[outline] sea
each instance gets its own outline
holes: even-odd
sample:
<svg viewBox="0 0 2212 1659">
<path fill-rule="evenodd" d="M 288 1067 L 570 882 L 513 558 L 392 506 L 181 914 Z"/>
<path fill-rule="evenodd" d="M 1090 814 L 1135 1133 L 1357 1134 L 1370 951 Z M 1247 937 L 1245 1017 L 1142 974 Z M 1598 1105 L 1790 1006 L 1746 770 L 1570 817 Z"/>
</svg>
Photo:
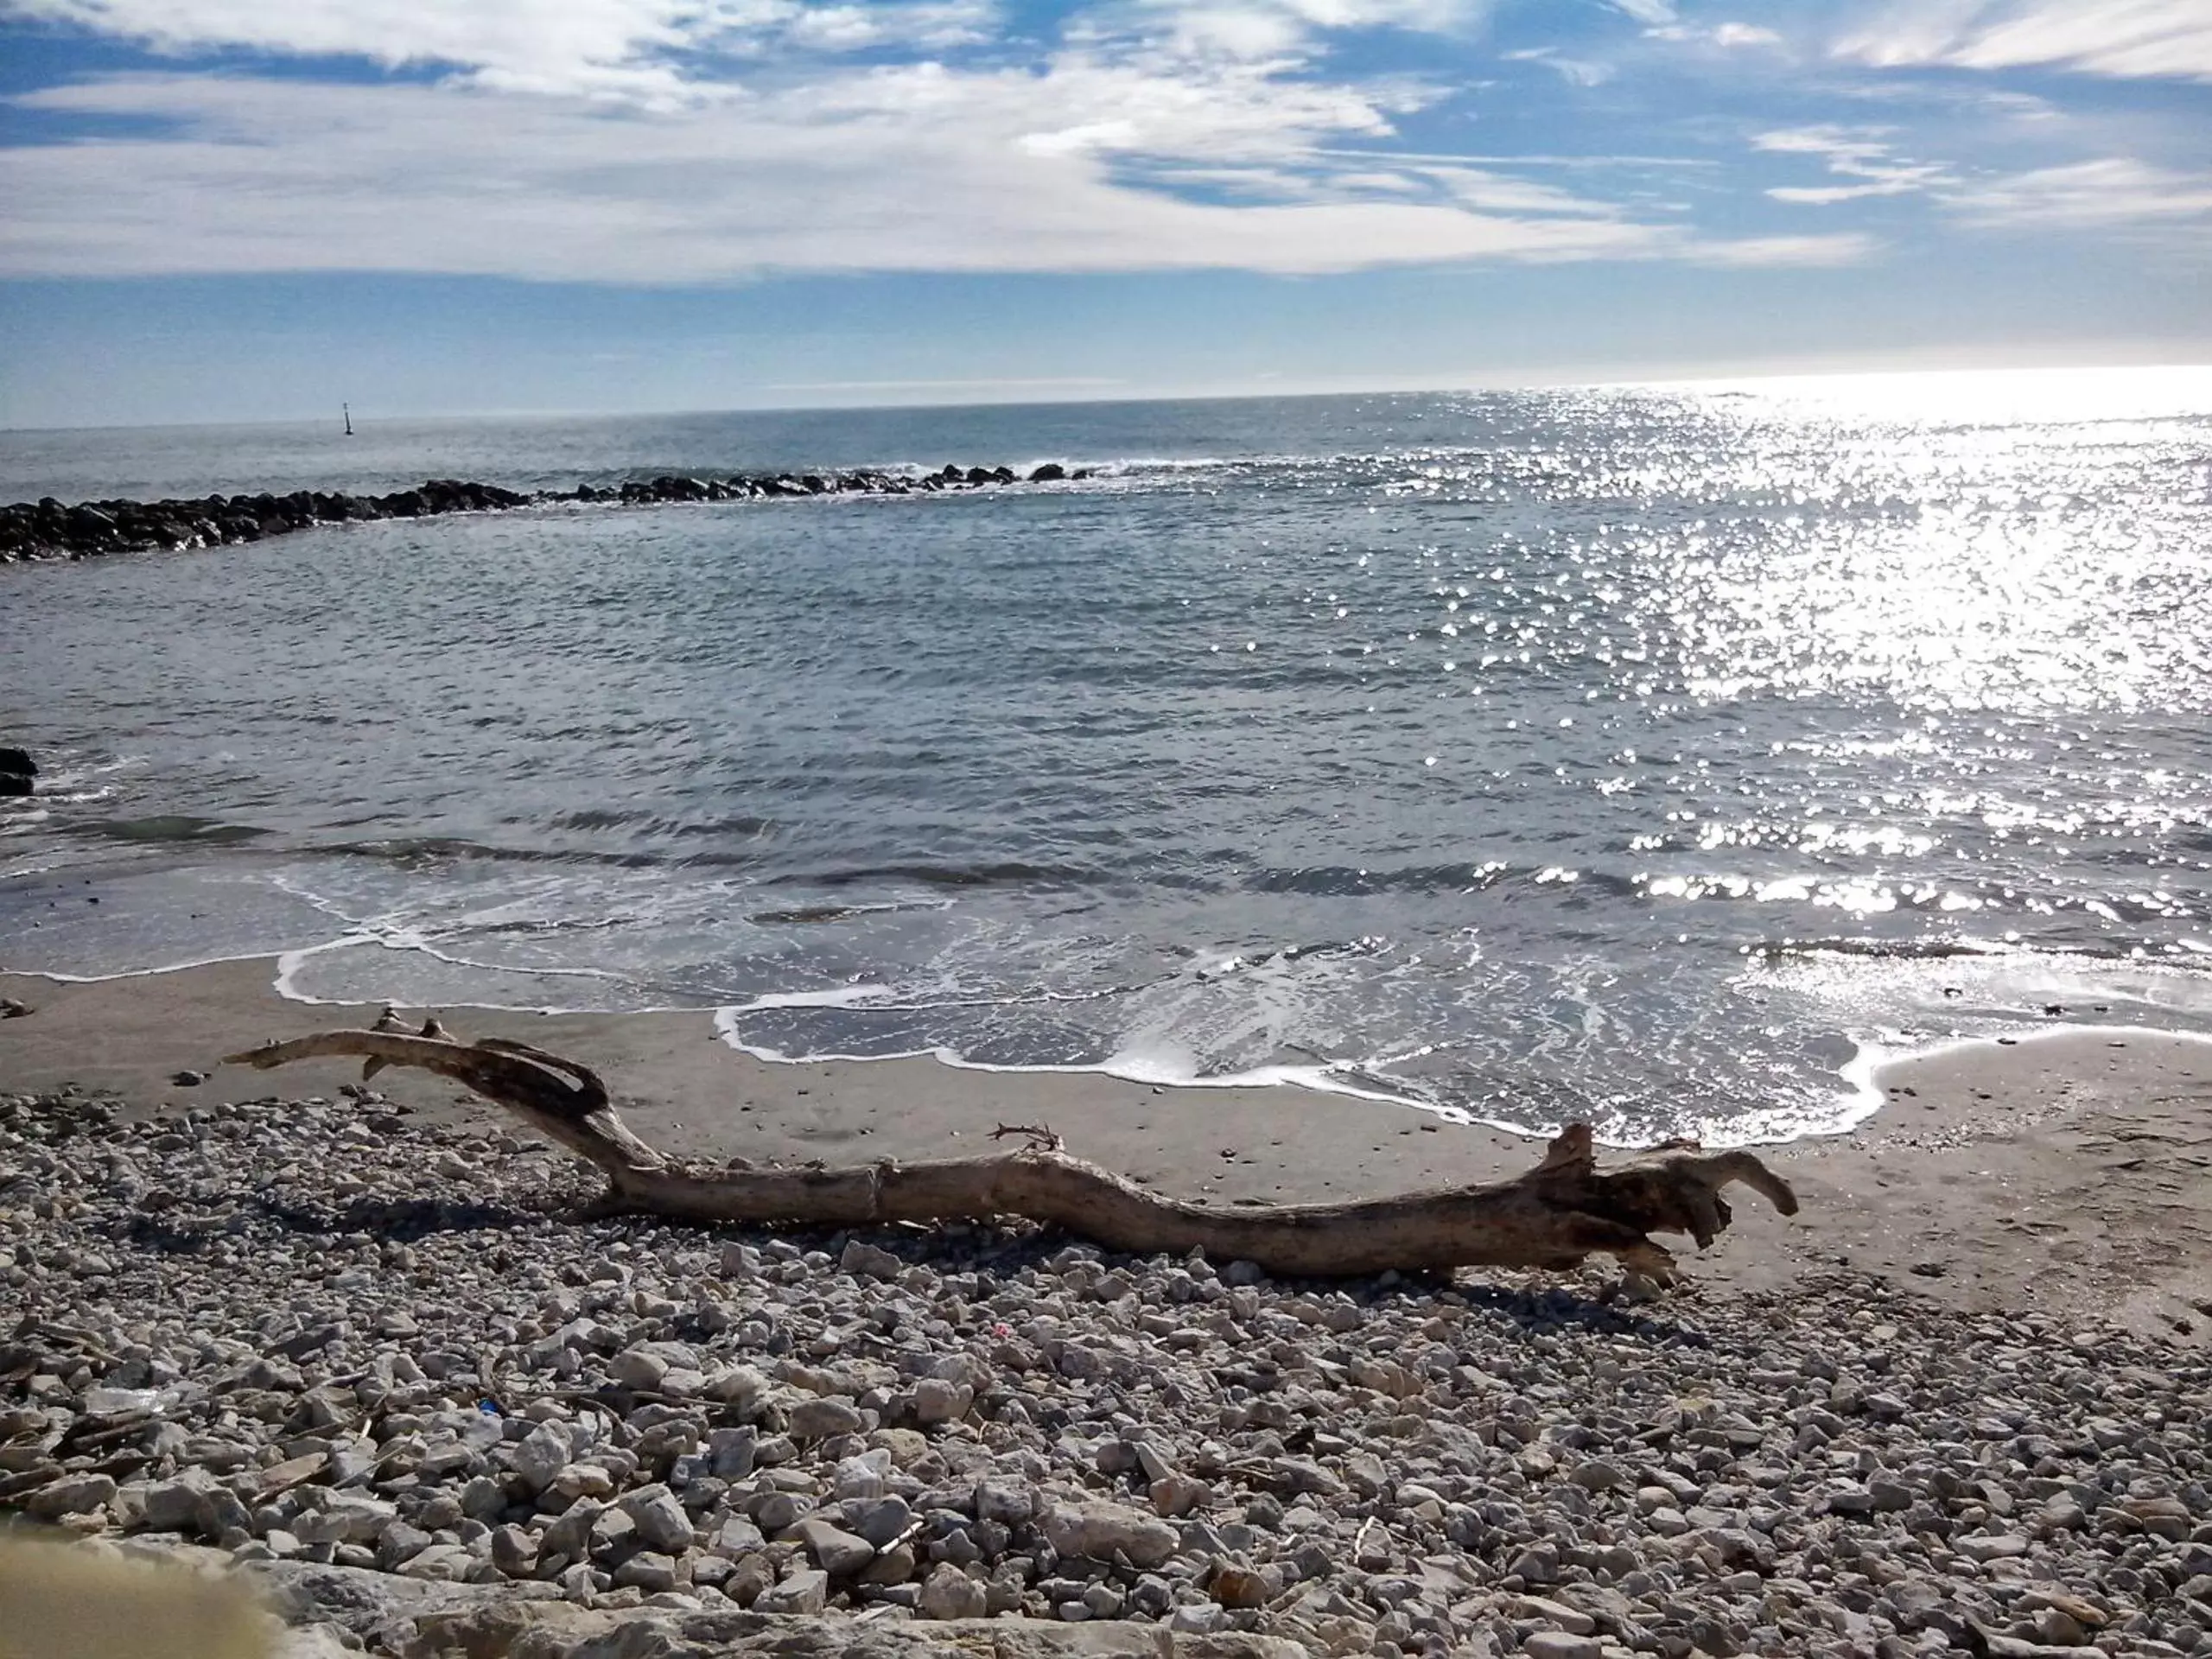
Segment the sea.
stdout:
<svg viewBox="0 0 2212 1659">
<path fill-rule="evenodd" d="M 1870 1070 L 1891 1055 L 2077 1022 L 2212 1033 L 2212 369 L 1873 376 L 1510 391 L 624 417 L 325 421 L 281 426 L 0 433 L 0 500 L 397 487 L 450 476 L 532 490 L 658 475 L 1061 463 L 1087 479 L 953 493 L 527 510 L 312 529 L 249 546 L 0 568 L 0 742 L 29 746 L 45 773 L 38 796 L 0 804 L 0 968 L 86 978 L 263 955 L 288 996 L 558 1009 L 709 1009 L 728 1043 L 772 1062 L 932 1055 L 950 1066 L 1103 1072 L 1167 1084 L 1199 1116 L 1210 1085 L 1271 1081 L 1331 1092 L 1348 1113 L 1417 1109 L 1535 1132 L 1580 1117 L 1614 1143 L 1751 1143 L 1844 1128 L 1873 1108 Z"/>
</svg>

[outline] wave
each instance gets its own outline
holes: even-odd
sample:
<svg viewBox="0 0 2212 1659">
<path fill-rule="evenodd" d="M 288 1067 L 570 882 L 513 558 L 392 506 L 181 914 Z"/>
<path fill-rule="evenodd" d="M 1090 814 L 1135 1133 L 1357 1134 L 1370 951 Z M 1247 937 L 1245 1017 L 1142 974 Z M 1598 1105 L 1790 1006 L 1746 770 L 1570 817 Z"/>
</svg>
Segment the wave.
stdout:
<svg viewBox="0 0 2212 1659">
<path fill-rule="evenodd" d="M 910 903 L 885 903 L 842 905 L 829 904 L 749 912 L 745 918 L 753 925 L 771 926 L 817 925 L 855 919 L 871 914 L 887 914 L 940 906 Z"/>
<path fill-rule="evenodd" d="M 1067 887 L 1093 886 L 1103 879 L 1098 872 L 1077 867 L 1058 867 L 1014 861 L 1002 861 L 969 865 L 907 862 L 850 867 L 781 874 L 768 877 L 763 885 L 837 887 L 880 880 L 917 882 L 929 887 L 978 887 L 1032 884 Z"/>
<path fill-rule="evenodd" d="M 56 825 L 58 834 L 133 843 L 235 844 L 260 839 L 272 833 L 264 828 L 188 815 L 157 815 L 142 817 L 75 820 Z"/>
<path fill-rule="evenodd" d="M 532 864 L 569 863 L 625 868 L 651 867 L 671 861 L 646 854 L 490 844 L 464 837 L 423 836 L 309 843 L 297 849 L 306 855 L 376 861 L 413 870 L 445 863 L 480 861 Z"/>
<path fill-rule="evenodd" d="M 709 851 L 676 853 L 571 847 L 535 847 L 483 842 L 464 836 L 403 836 L 386 839 L 307 843 L 289 850 L 294 854 L 372 861 L 416 872 L 444 865 L 480 863 L 578 867 L 642 870 L 677 870 L 689 868 L 750 868 L 761 862 L 761 854 L 752 852 Z"/>
<path fill-rule="evenodd" d="M 1763 940 L 1741 947 L 1744 956 L 1768 960 L 1831 956 L 1875 959 L 1938 960 L 1965 957 L 1990 958 L 2062 954 L 2033 950 L 2019 944 L 1966 938 L 1891 939 L 1856 937 L 1829 938 Z M 2107 954 L 2101 950 L 2069 949 L 2063 955 L 2100 957 Z M 2116 949 L 2109 954 L 2120 957 L 2131 954 L 2126 949 Z"/>
</svg>

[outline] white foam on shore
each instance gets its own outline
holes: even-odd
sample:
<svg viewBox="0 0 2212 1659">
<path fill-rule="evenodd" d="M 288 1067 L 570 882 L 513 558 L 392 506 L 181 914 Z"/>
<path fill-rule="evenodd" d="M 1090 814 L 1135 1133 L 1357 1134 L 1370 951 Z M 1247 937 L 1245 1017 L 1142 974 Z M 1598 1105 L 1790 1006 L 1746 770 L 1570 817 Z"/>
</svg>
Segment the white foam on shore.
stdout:
<svg viewBox="0 0 2212 1659">
<path fill-rule="evenodd" d="M 860 983 L 817 991 L 779 994 L 713 1008 L 716 1034 L 729 1046 L 764 1063 L 793 1065 L 825 1063 L 861 1065 L 886 1060 L 927 1058 L 958 1070 L 1015 1074 L 1071 1075 L 1094 1073 L 1152 1086 L 1206 1089 L 1294 1087 L 1422 1111 L 1453 1125 L 1482 1124 L 1511 1135 L 1529 1135 L 1529 1129 L 1402 1094 L 1359 1086 L 1325 1066 L 1278 1065 L 1214 1076 L 1199 1076 L 1135 1055 L 1120 1056 L 1096 1065 L 1004 1065 L 969 1060 L 948 1046 L 934 1046 L 888 1053 L 810 1052 L 801 1056 L 741 1040 L 735 1022 L 746 1013 L 781 1007 L 866 1007 L 890 987 Z M 20 970 L 56 982 L 90 983 L 142 978 L 232 963 L 272 961 L 275 967 L 270 989 L 284 1000 L 307 1006 L 328 1007 L 383 1001 L 401 1007 L 429 1007 L 405 998 L 319 995 L 301 987 L 298 977 L 314 957 L 340 950 L 372 945 L 392 950 L 418 950 L 454 965 L 499 971 L 435 951 L 404 927 L 352 931 L 316 944 L 277 952 L 255 951 L 105 974 L 79 975 L 43 970 Z M 601 1012 L 558 1005 L 471 1001 L 438 1006 L 552 1016 Z M 702 1004 L 671 1004 L 625 1008 L 621 1014 L 699 1013 Z M 561 973 L 613 980 L 621 977 L 606 970 L 532 969 L 530 975 Z"/>
<path fill-rule="evenodd" d="M 238 953 L 188 959 L 147 967 L 100 973 L 73 973 L 57 969 L 9 967 L 0 963 L 0 972 L 66 984 L 88 984 L 152 977 L 232 963 L 264 961 L 273 959 L 277 954 L 267 950 L 255 950 Z"/>
<path fill-rule="evenodd" d="M 1015 1075 L 1101 1075 L 1133 1084 L 1180 1090 L 1295 1088 L 1421 1112 L 1458 1128 L 1477 1126 L 1538 1141 L 1557 1132 L 1558 1125 L 1534 1128 L 1422 1098 L 1417 1093 L 1364 1085 L 1345 1074 L 1363 1063 L 1268 1065 L 1206 1076 L 1155 1055 L 1125 1051 L 1096 1063 L 1014 1065 L 973 1060 L 944 1044 L 866 1053 L 818 1049 L 798 1054 L 741 1038 L 738 1025 L 746 1014 L 785 1007 L 894 1008 L 925 1005 L 881 1001 L 895 989 L 887 984 L 861 982 L 809 991 L 770 994 L 732 1004 L 673 1003 L 625 1007 L 624 1014 L 711 1012 L 716 1036 L 733 1049 L 768 1065 L 865 1064 L 897 1059 L 929 1059 L 957 1070 Z M 276 951 L 256 950 L 102 974 L 22 969 L 27 975 L 63 983 L 90 983 L 149 977 L 234 963 L 269 961 L 275 964 L 270 989 L 286 1001 L 315 1007 L 380 1002 L 410 1007 L 469 1008 L 545 1016 L 607 1012 L 558 1003 L 470 1000 L 432 1003 L 405 996 L 371 995 L 321 995 L 303 988 L 300 978 L 316 957 L 366 947 L 425 954 L 452 965 L 483 972 L 505 971 L 438 951 L 411 926 L 370 924 L 306 946 Z M 1878 1110 L 1885 1098 L 1874 1073 L 1895 1061 L 1987 1039 L 1955 1039 L 1928 1050 L 1896 1048 L 1868 1038 L 1859 1041 L 1843 1072 L 1847 1087 L 1834 1122 L 1789 1117 L 1713 1120 L 1704 1129 L 1704 1143 L 1715 1147 L 1768 1145 L 1847 1132 Z M 626 982 L 607 969 L 531 969 L 526 976 L 558 974 Z M 1600 1132 L 1599 1144 L 1625 1152 L 1638 1149 L 1642 1141 Z M 2143 1029 L 2071 1026 L 2045 1037 L 2084 1031 Z M 1046 997 L 1039 1001 L 1086 1001 L 1092 995 Z M 979 997 L 977 1007 L 1004 1000 Z"/>
<path fill-rule="evenodd" d="M 1863 1087 L 1872 1090 L 1877 1106 L 1886 1097 L 1882 1076 L 1898 1067 L 2007 1046 L 2029 1047 L 2091 1039 L 2144 1038 L 2212 1046 L 2212 1033 L 2132 1024 L 2071 1022 L 2004 1034 L 1952 1036 L 1922 1044 L 1866 1042 L 1848 1069 L 1856 1082 L 1863 1065 Z"/>
<path fill-rule="evenodd" d="M 1439 1122 L 1538 1139 L 1555 1131 L 1426 1097 L 1421 1084 L 1388 1076 L 1393 1057 L 1268 1063 L 1210 1074 L 1199 1071 L 1200 1057 L 1176 1043 L 1173 1029 L 1131 1038 L 1103 1058 L 1074 1063 L 1013 1064 L 971 1058 L 951 1041 L 930 1041 L 927 1030 L 906 1033 L 906 1045 L 858 1052 L 792 1041 L 788 1048 L 744 1037 L 747 1017 L 786 1008 L 886 1013 L 1090 1002 L 1127 988 L 1009 995 L 915 996 L 895 984 L 869 981 L 728 1001 L 707 986 L 691 996 L 657 995 L 627 974 L 603 968 L 563 964 L 504 965 L 454 950 L 439 927 L 346 913 L 339 905 L 279 883 L 335 923 L 336 931 L 313 944 L 212 954 L 108 973 L 25 970 L 60 984 L 132 979 L 233 963 L 273 962 L 271 990 L 290 1002 L 322 1007 L 395 1000 L 408 1007 L 470 1007 L 543 1015 L 577 1013 L 709 1013 L 720 1040 L 763 1063 L 785 1065 L 925 1058 L 959 1071 L 1051 1075 L 1097 1074 L 1132 1084 L 1173 1089 L 1293 1088 L 1422 1112 Z M 1849 1055 L 1825 1083 L 1784 1103 L 1680 1122 L 1675 1132 L 1694 1135 L 1710 1147 L 1767 1146 L 1849 1134 L 1885 1105 L 1885 1075 L 1894 1065 L 1956 1052 L 2090 1037 L 2163 1036 L 2212 1045 L 2212 1034 L 2140 1024 L 2069 1023 L 1935 1037 L 1884 1027 L 1848 1032 Z M 434 962 L 455 971 L 440 985 L 406 985 L 407 973 L 365 965 L 348 972 L 330 959 L 372 950 Z M 1593 1100 L 1601 1144 L 1624 1150 L 1650 1144 L 1654 1131 L 1638 1132 Z M 554 982 L 602 984 L 617 991 L 611 998 L 559 995 Z M 314 983 L 322 963 L 336 968 L 338 982 Z M 480 921 L 486 912 L 472 910 L 461 923 Z"/>
<path fill-rule="evenodd" d="M 1988 1035 L 1951 1035 L 1916 1043 L 1892 1033 L 1853 1036 L 1854 1052 L 1840 1070 L 1847 1091 L 1839 1098 L 1839 1116 L 1834 1122 L 1804 1122 L 1777 1135 L 1732 1135 L 1725 1132 L 1710 1139 L 1713 1146 L 1770 1145 L 1847 1135 L 1875 1116 L 1890 1102 L 1889 1080 L 1897 1069 L 1956 1056 L 1979 1055 L 2008 1046 L 2031 1046 L 2094 1039 L 2146 1038 L 2212 1047 L 2212 1033 L 2183 1029 L 2124 1024 L 2070 1022 L 2032 1030 Z"/>
<path fill-rule="evenodd" d="M 897 1006 L 868 1003 L 865 999 L 888 988 L 855 985 L 817 992 L 772 995 L 716 1009 L 714 1022 L 722 1042 L 753 1058 L 772 1064 L 870 1063 L 879 1060 L 929 1058 L 955 1069 L 995 1073 L 1059 1075 L 1096 1074 L 1150 1086 L 1204 1089 L 1297 1087 L 1424 1111 L 1448 1122 L 1463 1125 L 1479 1121 L 1464 1111 L 1406 1095 L 1360 1087 L 1320 1065 L 1273 1065 L 1217 1075 L 1199 1075 L 1137 1054 L 1120 1054 L 1094 1064 L 1048 1064 L 1010 1065 L 972 1060 L 946 1046 L 924 1046 L 895 1052 L 864 1054 L 816 1051 L 799 1055 L 741 1039 L 737 1024 L 745 1014 L 778 1007 Z M 1515 1134 L 1527 1133 L 1517 1126 L 1495 1125 Z"/>
<path fill-rule="evenodd" d="M 529 977 L 588 978 L 627 984 L 624 976 L 611 970 L 581 967 L 535 966 L 524 970 L 511 969 L 441 950 L 416 929 L 397 926 L 360 931 L 316 944 L 279 953 L 274 989 L 289 1001 L 328 1006 L 340 1000 L 320 997 L 299 989 L 296 978 L 309 957 L 341 949 L 367 947 L 418 953 L 450 966 L 487 974 L 520 973 Z M 528 1010 L 540 1013 L 582 1012 L 586 1010 L 546 1007 Z M 474 1006 L 497 1007 L 504 1005 L 471 1003 Z"/>
</svg>

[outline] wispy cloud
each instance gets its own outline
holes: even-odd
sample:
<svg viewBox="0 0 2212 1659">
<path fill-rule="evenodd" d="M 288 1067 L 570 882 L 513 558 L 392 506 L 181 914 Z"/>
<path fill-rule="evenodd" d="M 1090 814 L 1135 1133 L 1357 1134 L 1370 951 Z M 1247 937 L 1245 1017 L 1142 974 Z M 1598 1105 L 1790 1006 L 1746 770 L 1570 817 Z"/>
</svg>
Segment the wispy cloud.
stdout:
<svg viewBox="0 0 2212 1659">
<path fill-rule="evenodd" d="M 1907 0 L 1837 36 L 1832 48 L 1837 56 L 1878 67 L 1946 66 L 1981 70 L 2047 66 L 2108 76 L 2212 79 L 2212 8 L 2202 0 Z"/>
<path fill-rule="evenodd" d="M 446 0 L 296 0 L 283 5 L 259 0 L 11 0 L 8 9 L 19 17 L 79 28 L 177 54 L 229 48 L 272 54 L 353 57 L 387 66 L 450 66 L 491 86 L 518 89 L 665 97 L 680 91 L 684 79 L 671 55 L 715 48 L 753 49 L 764 39 L 792 27 L 804 31 L 812 13 L 798 0 L 507 0 L 482 4 L 448 4 Z"/>
<path fill-rule="evenodd" d="M 0 12 L 149 45 L 177 60 L 174 70 L 77 79 L 15 99 L 36 141 L 0 149 L 0 276 L 348 270 L 651 284 L 720 283 L 791 271 L 1097 271 L 1224 269 L 1300 275 L 1399 264 L 1662 260 L 1781 267 L 1865 262 L 1882 251 L 1847 205 L 1925 194 L 1970 223 L 2178 221 L 2198 212 L 2193 177 L 2122 161 L 2005 175 L 1921 158 L 1902 129 L 1817 123 L 1758 133 L 1759 177 L 1743 176 L 1744 156 L 1641 156 L 1619 143 L 1656 135 L 1592 127 L 1589 156 L 1557 156 L 1561 142 L 1637 101 L 1636 75 L 1687 64 L 1710 80 L 1792 73 L 1819 36 L 1726 16 L 1726 0 L 1608 0 L 1548 45 L 1488 0 L 1084 0 L 1071 11 L 1022 11 L 1010 0 L 0 0 Z M 1883 16 L 1834 49 L 1866 63 L 2055 61 L 2104 71 L 2157 41 L 2191 51 L 2186 17 L 2209 0 L 1930 0 Z M 1500 79 L 1498 98 L 1558 106 L 1523 156 L 1449 153 L 1493 91 L 1466 67 L 1548 69 Z M 352 61 L 260 74 L 236 54 Z M 1737 210 L 1725 235 L 1700 227 L 1709 204 L 1733 195 Z M 1681 123 L 1656 136 L 1694 150 L 1713 131 Z M 1813 235 L 1777 207 L 1833 209 Z M 2101 45 L 2074 22 L 2102 18 Z M 1620 77 L 1601 98 L 1575 92 Z"/>
<path fill-rule="evenodd" d="M 1770 187 L 1764 194 L 1776 200 L 1801 205 L 1826 206 L 1866 198 L 1899 195 L 1924 191 L 1949 179 L 1949 170 L 1939 165 L 1913 162 L 1895 156 L 1886 129 L 1821 125 L 1765 131 L 1753 138 L 1754 148 L 1762 151 L 1817 157 L 1829 175 L 1853 181 L 1843 185 Z"/>
<path fill-rule="evenodd" d="M 1657 23 L 1643 31 L 1647 38 L 1681 45 L 1717 48 L 1725 54 L 1751 48 L 1780 48 L 1785 43 L 1783 35 L 1770 27 L 1736 21 L 1695 22 L 1677 20 Z"/>
<path fill-rule="evenodd" d="M 1337 31 L 1479 32 L 1489 0 L 1102 0 L 1039 34 L 1007 28 L 994 0 L 517 0 L 462 7 L 430 0 L 1 0 L 32 15 L 188 53 L 216 47 L 434 67 L 433 76 L 312 80 L 223 70 L 118 75 L 48 87 L 16 102 L 51 122 L 126 120 L 137 136 L 21 144 L 0 152 L 0 276 L 337 270 L 418 271 L 633 283 L 713 283 L 787 271 L 1238 270 L 1305 274 L 1408 264 L 1667 259 L 1782 265 L 1866 257 L 1864 238 L 1703 236 L 1674 202 L 1629 207 L 1586 181 L 1539 182 L 1514 164 L 1389 154 L 1401 124 L 1453 93 L 1441 76 L 1331 73 Z M 1670 0 L 1621 0 L 1633 21 L 1673 27 Z M 1522 54 L 1574 79 L 1594 79 L 1598 68 L 1543 49 Z"/>
<path fill-rule="evenodd" d="M 1537 63 L 1550 69 L 1573 86 L 1586 87 L 1600 86 L 1611 79 L 1615 72 L 1610 64 L 1591 59 L 1565 55 L 1558 48 L 1548 46 L 1506 51 L 1501 55 L 1505 61 Z"/>
<path fill-rule="evenodd" d="M 2212 175 L 2185 173 L 2152 166 L 2133 158 L 2110 157 L 1981 181 L 1942 193 L 1944 203 L 1970 222 L 1987 228 L 2021 229 L 2172 224 L 2212 217 Z"/>
<path fill-rule="evenodd" d="M 1342 141 L 1391 132 L 1389 99 L 1227 63 L 1178 73 L 1071 55 L 1041 73 L 914 67 L 839 70 L 786 86 L 671 109 L 613 111 L 584 98 L 515 97 L 474 86 L 340 86 L 249 79 L 141 74 L 48 89 L 20 101 L 42 111 L 152 119 L 169 129 L 162 137 L 20 147 L 1 152 L 0 273 L 83 275 L 289 270 L 414 270 L 644 283 L 711 283 L 786 270 L 1106 270 L 1222 267 L 1300 274 L 1411 263 L 1675 258 L 1768 264 L 1860 256 L 1848 241 L 1732 244 L 1491 169 L 1363 163 Z M 1195 200 L 1175 188 L 1178 165 L 1243 171 L 1256 200 Z"/>
<path fill-rule="evenodd" d="M 1866 263 L 1883 251 L 1880 238 L 1859 232 L 1745 238 L 1704 244 L 1692 253 L 1696 263 L 1730 268 L 1765 267 L 1832 267 Z"/>
</svg>

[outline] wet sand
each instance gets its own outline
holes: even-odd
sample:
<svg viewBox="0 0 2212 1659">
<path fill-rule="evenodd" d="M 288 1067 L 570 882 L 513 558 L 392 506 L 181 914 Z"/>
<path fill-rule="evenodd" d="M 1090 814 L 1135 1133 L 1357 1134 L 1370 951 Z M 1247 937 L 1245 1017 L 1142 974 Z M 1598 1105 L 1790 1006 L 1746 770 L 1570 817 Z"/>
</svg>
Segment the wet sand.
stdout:
<svg viewBox="0 0 2212 1659">
<path fill-rule="evenodd" d="M 1706 1296 L 1842 1270 L 1873 1275 L 1947 1306 L 2113 1319 L 2192 1342 L 2212 1337 L 2212 1039 L 2075 1027 L 2005 1044 L 1970 1043 L 1884 1069 L 1885 1106 L 1855 1131 L 1764 1151 L 1798 1190 L 1802 1207 L 1787 1220 L 1743 1193 L 1733 1230 L 1689 1265 Z M 634 1128 L 648 1140 L 684 1155 L 795 1162 L 938 1155 L 981 1147 L 1000 1123 L 1048 1123 L 1074 1152 L 1169 1191 L 1217 1200 L 1311 1201 L 1501 1179 L 1535 1161 L 1538 1143 L 1489 1128 L 1445 1125 L 1419 1110 L 1294 1089 L 1168 1089 L 1085 1073 L 994 1073 L 926 1060 L 788 1065 L 760 1062 L 719 1040 L 709 1012 L 601 1016 L 449 1008 L 440 1012 L 455 1034 L 517 1036 L 599 1069 Z M 0 973 L 0 995 L 31 1006 L 29 1017 L 0 1020 L 0 1091 L 48 1092 L 72 1084 L 156 1112 L 214 1101 L 334 1094 L 358 1074 L 348 1063 L 312 1061 L 266 1075 L 219 1064 L 222 1053 L 329 1027 L 367 1024 L 377 1007 L 302 1005 L 274 994 L 274 963 L 264 959 L 82 984 Z M 378 1091 L 430 1115 L 471 1122 L 499 1115 L 439 1078 L 385 1072 Z M 186 1070 L 209 1074 L 196 1086 L 171 1080 Z"/>
</svg>

